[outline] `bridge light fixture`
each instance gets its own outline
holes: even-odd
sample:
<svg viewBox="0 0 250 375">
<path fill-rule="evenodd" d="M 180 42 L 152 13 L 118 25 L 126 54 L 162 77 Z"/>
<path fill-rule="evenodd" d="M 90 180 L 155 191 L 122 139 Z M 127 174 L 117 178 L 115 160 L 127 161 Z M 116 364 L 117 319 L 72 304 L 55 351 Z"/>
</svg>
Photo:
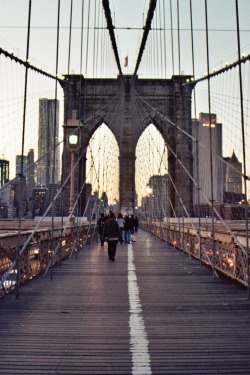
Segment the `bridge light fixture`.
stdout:
<svg viewBox="0 0 250 375">
<path fill-rule="evenodd" d="M 75 152 L 77 151 L 79 144 L 79 138 L 77 134 L 69 134 L 67 139 L 68 147 L 71 153 L 71 174 L 70 187 L 69 208 L 70 223 L 71 225 L 75 225 L 74 207 L 75 201 Z"/>
<path fill-rule="evenodd" d="M 74 146 L 78 144 L 78 135 L 74 134 L 70 134 L 68 138 L 68 141 L 70 146 Z"/>
<path fill-rule="evenodd" d="M 152 194 L 152 187 L 151 189 L 148 185 L 146 190 L 148 195 Z"/>
</svg>

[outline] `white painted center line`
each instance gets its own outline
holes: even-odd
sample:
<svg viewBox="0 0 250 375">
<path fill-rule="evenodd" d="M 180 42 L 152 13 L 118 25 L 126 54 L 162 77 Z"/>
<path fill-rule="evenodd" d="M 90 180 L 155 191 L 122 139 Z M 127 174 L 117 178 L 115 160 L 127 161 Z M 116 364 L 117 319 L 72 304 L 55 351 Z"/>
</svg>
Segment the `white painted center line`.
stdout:
<svg viewBox="0 0 250 375">
<path fill-rule="evenodd" d="M 132 356 L 132 361 L 133 365 L 132 372 L 133 375 L 152 375 L 150 363 L 149 344 L 145 327 L 144 321 L 142 315 L 142 311 L 139 294 L 139 289 L 135 269 L 133 249 L 131 243 L 128 246 L 128 289 L 130 308 L 130 317 L 129 321 L 130 331 L 130 349 Z"/>
</svg>

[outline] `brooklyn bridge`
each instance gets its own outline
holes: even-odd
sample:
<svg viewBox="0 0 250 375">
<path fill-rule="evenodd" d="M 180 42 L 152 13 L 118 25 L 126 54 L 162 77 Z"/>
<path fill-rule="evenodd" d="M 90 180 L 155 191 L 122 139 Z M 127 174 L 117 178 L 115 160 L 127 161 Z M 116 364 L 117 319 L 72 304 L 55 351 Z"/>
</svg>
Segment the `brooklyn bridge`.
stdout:
<svg viewBox="0 0 250 375">
<path fill-rule="evenodd" d="M 147 0 L 143 2 L 96 0 L 43 1 L 42 5 L 30 0 L 21 5 L 17 0 L 12 0 L 3 6 L 0 17 L 0 116 L 1 120 L 0 203 L 0 309 L 1 355 L 0 374 L 124 374 L 177 374 L 250 374 L 250 330 L 249 235 L 249 153 L 250 81 L 249 26 L 250 4 L 245 0 Z M 97 223 L 100 216 L 111 213 L 139 218 L 139 230 L 134 233 L 133 242 L 117 244 L 116 262 L 109 262 L 107 244 L 101 247 Z"/>
</svg>

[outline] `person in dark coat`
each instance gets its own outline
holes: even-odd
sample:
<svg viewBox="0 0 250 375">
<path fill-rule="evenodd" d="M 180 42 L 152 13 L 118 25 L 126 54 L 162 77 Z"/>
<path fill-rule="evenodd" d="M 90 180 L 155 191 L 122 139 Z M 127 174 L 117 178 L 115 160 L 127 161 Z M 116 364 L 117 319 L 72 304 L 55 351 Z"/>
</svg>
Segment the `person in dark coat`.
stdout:
<svg viewBox="0 0 250 375">
<path fill-rule="evenodd" d="M 139 232 L 138 231 L 139 225 L 139 221 L 137 216 L 134 216 L 134 225 L 135 233 Z"/>
<path fill-rule="evenodd" d="M 104 238 L 103 233 L 105 222 L 104 213 L 103 215 L 103 212 L 98 220 L 97 224 L 98 232 L 100 236 L 100 240 L 101 244 L 99 245 L 104 246 Z"/>
<path fill-rule="evenodd" d="M 135 233 L 134 232 L 134 223 L 132 215 L 128 214 L 130 215 L 125 215 L 124 222 L 125 239 L 125 243 L 130 244 L 131 238 L 131 234 Z"/>
<path fill-rule="evenodd" d="M 120 238 L 120 233 L 119 226 L 116 220 L 115 216 L 116 215 L 112 212 L 109 213 L 109 218 L 106 222 L 104 226 L 104 238 L 107 238 L 108 244 L 108 251 L 109 259 L 113 261 L 115 261 L 116 249 L 117 244 Z"/>
</svg>

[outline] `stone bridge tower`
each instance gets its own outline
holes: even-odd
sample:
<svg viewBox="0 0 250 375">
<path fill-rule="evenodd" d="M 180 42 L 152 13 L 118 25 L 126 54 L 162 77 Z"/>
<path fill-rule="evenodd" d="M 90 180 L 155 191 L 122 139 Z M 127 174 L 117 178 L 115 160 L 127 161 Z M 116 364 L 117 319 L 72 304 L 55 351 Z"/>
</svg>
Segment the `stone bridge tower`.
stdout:
<svg viewBox="0 0 250 375">
<path fill-rule="evenodd" d="M 119 160 L 120 168 L 120 201 L 121 211 L 129 208 L 133 210 L 135 205 L 135 151 L 137 143 L 142 133 L 152 122 L 162 135 L 168 147 L 168 171 L 173 182 L 169 184 L 169 195 L 176 214 L 182 216 L 183 210 L 179 195 L 187 209 L 192 215 L 192 184 L 184 169 L 192 175 L 192 141 L 184 133 L 191 134 L 191 100 L 192 86 L 184 84 L 189 76 L 174 76 L 169 80 L 141 79 L 137 77 L 133 80 L 131 76 L 118 77 L 117 79 L 87 79 L 79 75 L 67 75 L 61 83 L 64 91 L 64 126 L 65 144 L 62 163 L 63 167 L 63 181 L 67 177 L 70 171 L 70 152 L 66 146 L 67 136 L 72 129 L 80 126 L 78 133 L 80 140 L 80 148 L 85 154 L 80 160 L 76 177 L 75 186 L 81 186 L 86 176 L 86 150 L 91 137 L 97 128 L 104 122 L 113 133 L 118 143 L 120 154 Z M 139 130 L 135 118 L 135 106 L 139 100 L 141 108 L 140 115 L 142 120 Z M 113 121 L 116 110 L 119 105 L 119 128 Z M 85 206 L 84 191 L 82 193 L 81 207 Z M 69 184 L 67 184 L 65 196 L 69 197 Z M 65 207 L 70 206 L 65 198 Z"/>
</svg>

